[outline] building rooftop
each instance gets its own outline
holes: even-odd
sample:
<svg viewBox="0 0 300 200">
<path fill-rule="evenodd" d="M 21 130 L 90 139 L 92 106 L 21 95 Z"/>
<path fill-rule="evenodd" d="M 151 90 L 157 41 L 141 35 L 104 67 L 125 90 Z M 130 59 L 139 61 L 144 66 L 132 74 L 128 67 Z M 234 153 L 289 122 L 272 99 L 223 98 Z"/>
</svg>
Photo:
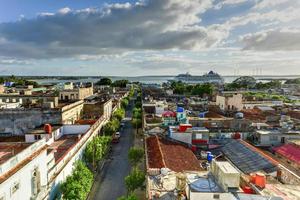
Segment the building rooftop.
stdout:
<svg viewBox="0 0 300 200">
<path fill-rule="evenodd" d="M 0 164 L 4 163 L 11 158 L 25 149 L 29 146 L 31 145 L 27 143 L 0 143 Z"/>
<path fill-rule="evenodd" d="M 32 135 L 37 134 L 49 134 L 45 132 L 43 124 L 42 126 L 40 126 L 34 129 L 27 132 L 26 134 L 34 134 Z M 62 127 L 62 125 L 51 125 L 52 129 L 52 132 Z"/>
<path fill-rule="evenodd" d="M 197 171 L 201 170 L 200 166 L 200 162 L 198 161 L 196 157 L 191 150 L 187 148 L 180 144 L 173 142 L 167 140 L 156 136 L 151 136 L 146 139 L 147 147 L 148 164 L 149 168 L 168 168 L 173 171 L 177 172 L 186 171 Z"/>
<path fill-rule="evenodd" d="M 209 193 L 211 192 L 220 193 L 224 192 L 220 186 L 217 183 L 214 177 L 210 174 L 206 175 L 208 176 L 202 177 L 198 177 L 195 179 L 194 177 L 193 179 L 189 178 L 188 179 L 190 183 L 190 188 L 191 192 L 202 192 Z"/>
<path fill-rule="evenodd" d="M 55 161 L 56 163 L 68 153 L 68 152 L 80 139 L 79 135 L 63 135 L 62 137 L 52 143 L 48 148 L 48 153 L 54 151 L 54 155 Z"/>
<path fill-rule="evenodd" d="M 0 143 L 5 142 L 5 143 L 8 142 L 25 142 L 25 136 L 16 136 L 10 135 L 8 136 L 0 136 Z"/>
<path fill-rule="evenodd" d="M 281 146 L 273 148 L 274 151 L 278 154 L 279 154 L 284 157 L 294 162 L 295 162 L 300 165 L 300 147 L 294 144 L 286 144 Z"/>
<path fill-rule="evenodd" d="M 227 158 L 238 168 L 243 172 L 246 174 L 249 174 L 253 172 L 263 171 L 267 173 L 270 173 L 276 171 L 278 163 L 271 159 L 265 155 L 264 155 L 258 150 L 254 147 L 247 143 L 241 140 L 230 140 L 229 144 L 228 142 L 223 148 L 222 146 L 222 151 Z"/>
<path fill-rule="evenodd" d="M 294 185 L 284 184 L 279 183 L 277 184 L 266 184 L 266 187 L 262 190 L 262 194 L 268 196 L 276 196 L 280 197 L 285 200 L 296 200 L 300 199 L 300 186 L 298 185 L 292 184 Z"/>
</svg>

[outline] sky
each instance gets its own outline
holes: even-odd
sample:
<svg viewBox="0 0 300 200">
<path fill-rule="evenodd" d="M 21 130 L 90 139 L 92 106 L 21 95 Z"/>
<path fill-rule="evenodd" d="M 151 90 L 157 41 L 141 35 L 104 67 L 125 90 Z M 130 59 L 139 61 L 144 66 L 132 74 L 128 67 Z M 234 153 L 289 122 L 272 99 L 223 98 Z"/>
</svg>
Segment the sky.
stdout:
<svg viewBox="0 0 300 200">
<path fill-rule="evenodd" d="M 188 72 L 197 76 L 213 70 L 223 75 L 300 75 L 300 0 L 101 0 L 0 0 L 0 75 L 38 75 L 109 76 L 175 75 Z"/>
</svg>

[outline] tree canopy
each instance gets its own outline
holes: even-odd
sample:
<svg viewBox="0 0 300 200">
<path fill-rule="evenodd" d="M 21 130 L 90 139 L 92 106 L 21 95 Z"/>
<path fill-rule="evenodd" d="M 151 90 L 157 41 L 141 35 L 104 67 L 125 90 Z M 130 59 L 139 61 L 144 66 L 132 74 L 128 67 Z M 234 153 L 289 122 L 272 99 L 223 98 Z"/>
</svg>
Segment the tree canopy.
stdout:
<svg viewBox="0 0 300 200">
<path fill-rule="evenodd" d="M 286 81 L 285 84 L 300 84 L 300 78 L 295 78 L 297 79 L 291 79 Z"/>
<path fill-rule="evenodd" d="M 98 81 L 94 84 L 96 85 L 111 85 L 112 84 L 112 80 L 109 78 L 105 77 L 103 78 L 102 78 Z"/>
<path fill-rule="evenodd" d="M 91 163 L 94 161 L 97 163 L 98 162 L 103 159 L 107 152 L 108 152 L 109 146 L 110 143 L 112 138 L 109 136 L 96 136 L 88 143 L 84 153 L 84 157 L 87 162 Z M 93 160 L 94 158 L 95 160 Z"/>
<path fill-rule="evenodd" d="M 133 168 L 133 169 L 128 176 L 125 177 L 125 183 L 128 193 L 130 193 L 134 192 L 137 188 L 142 187 L 145 180 L 145 174 L 140 170 L 136 168 Z"/>
<path fill-rule="evenodd" d="M 214 90 L 214 86 L 212 84 L 208 83 L 192 85 L 184 83 L 180 81 L 175 81 L 171 83 L 171 87 L 173 90 L 174 94 L 189 95 L 198 95 L 202 97 L 206 94 L 207 95 L 208 95 L 212 94 Z"/>
<path fill-rule="evenodd" d="M 26 79 L 21 77 L 17 77 L 13 75 L 12 76 L 6 77 L 0 77 L 0 83 L 3 84 L 5 82 L 12 82 L 14 83 L 13 86 L 23 86 L 34 85 L 32 86 L 37 87 L 39 86 L 37 82 L 29 80 Z"/>
<path fill-rule="evenodd" d="M 136 166 L 142 159 L 144 155 L 144 150 L 141 148 L 134 147 L 130 148 L 130 149 L 128 153 L 128 157 L 130 162 L 133 166 Z"/>
<path fill-rule="evenodd" d="M 62 183 L 60 187 L 63 195 L 63 199 L 70 200 L 78 199 L 79 200 L 85 200 L 92 185 L 93 179 L 93 174 L 86 166 L 82 161 L 78 161 L 75 163 L 75 167 L 73 171 L 72 175 L 68 176 L 65 182 Z"/>
<path fill-rule="evenodd" d="M 117 87 L 125 88 L 126 86 L 129 82 L 128 80 L 117 80 L 113 82 L 112 85 L 112 86 Z"/>
<path fill-rule="evenodd" d="M 113 114 L 113 118 L 115 118 L 119 120 L 120 121 L 124 118 L 125 114 L 125 110 L 122 108 L 120 108 L 116 110 Z"/>
<path fill-rule="evenodd" d="M 138 198 L 133 194 L 131 194 L 127 196 L 123 196 L 119 198 L 117 199 L 119 200 L 138 200 Z"/>
</svg>

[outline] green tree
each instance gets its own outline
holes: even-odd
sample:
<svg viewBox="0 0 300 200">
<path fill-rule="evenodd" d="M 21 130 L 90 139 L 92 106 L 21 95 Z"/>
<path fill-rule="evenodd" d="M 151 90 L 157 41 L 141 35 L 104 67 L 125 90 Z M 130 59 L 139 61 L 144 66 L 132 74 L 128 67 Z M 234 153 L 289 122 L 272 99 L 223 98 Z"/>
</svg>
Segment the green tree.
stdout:
<svg viewBox="0 0 300 200">
<path fill-rule="evenodd" d="M 142 187 L 145 180 L 145 174 L 140 170 L 136 168 L 133 168 L 133 169 L 128 176 L 125 177 L 125 183 L 128 193 L 130 194 L 136 190 L 137 188 Z"/>
<path fill-rule="evenodd" d="M 122 196 L 119 198 L 117 199 L 120 200 L 138 200 L 138 198 L 133 194 L 128 195 L 130 196 Z"/>
<path fill-rule="evenodd" d="M 213 92 L 214 88 L 212 84 L 206 83 L 208 84 L 198 84 L 193 87 L 192 91 L 192 95 L 196 95 L 203 96 L 204 94 L 211 95 Z"/>
<path fill-rule="evenodd" d="M 144 155 L 144 150 L 141 148 L 132 147 L 132 149 L 131 147 L 128 153 L 128 157 L 130 162 L 133 166 L 136 166 L 142 159 Z"/>
<path fill-rule="evenodd" d="M 85 200 L 89 191 L 90 191 L 92 185 L 93 179 L 93 175 L 92 173 L 86 166 L 82 161 L 78 161 L 75 163 L 75 167 L 72 173 L 72 175 L 67 177 L 66 181 L 61 184 L 60 188 L 62 192 L 63 196 L 63 199 L 70 200 L 76 199 L 81 200 Z"/>
<path fill-rule="evenodd" d="M 85 160 L 90 163 L 96 163 L 103 159 L 106 154 L 108 151 L 111 140 L 111 137 L 109 136 L 96 136 L 88 143 L 84 153 Z"/>
<path fill-rule="evenodd" d="M 119 120 L 115 118 L 112 118 L 112 120 L 108 122 L 108 123 L 104 125 L 103 129 L 104 135 L 108 136 L 112 136 L 119 128 L 120 124 Z"/>
<path fill-rule="evenodd" d="M 177 94 L 184 94 L 186 90 L 186 86 L 183 82 L 179 81 L 177 82 L 175 81 L 171 83 L 171 88 L 172 88 L 174 93 Z"/>
<path fill-rule="evenodd" d="M 112 83 L 111 79 L 106 77 L 105 78 L 101 78 L 100 80 L 95 83 L 95 85 L 111 85 Z"/>
<path fill-rule="evenodd" d="M 297 79 L 291 79 L 286 81 L 285 84 L 300 84 L 300 78 L 295 78 Z"/>
<path fill-rule="evenodd" d="M 111 84 L 113 85 L 111 86 L 118 87 L 125 88 L 126 86 L 129 82 L 128 80 L 117 80 Z"/>
<path fill-rule="evenodd" d="M 133 118 L 138 118 L 139 120 L 142 116 L 142 112 L 141 114 L 142 110 L 143 109 L 135 107 L 133 110 Z"/>
<path fill-rule="evenodd" d="M 142 126 L 142 120 L 137 118 L 133 118 L 132 121 L 132 125 L 136 128 L 141 128 Z"/>
<path fill-rule="evenodd" d="M 129 102 L 128 98 L 124 98 L 123 100 L 122 98 L 121 105 L 123 109 L 124 107 L 124 109 L 128 106 Z"/>
<path fill-rule="evenodd" d="M 113 118 L 115 118 L 119 120 L 120 121 L 124 118 L 125 114 L 125 110 L 122 108 L 118 109 L 113 113 Z"/>
</svg>

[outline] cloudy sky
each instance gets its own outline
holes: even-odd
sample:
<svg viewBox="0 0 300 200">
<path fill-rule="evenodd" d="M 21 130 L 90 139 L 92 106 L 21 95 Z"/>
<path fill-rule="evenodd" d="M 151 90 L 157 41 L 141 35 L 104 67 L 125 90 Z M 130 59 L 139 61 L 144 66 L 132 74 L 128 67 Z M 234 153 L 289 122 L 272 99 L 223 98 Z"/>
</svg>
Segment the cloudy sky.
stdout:
<svg viewBox="0 0 300 200">
<path fill-rule="evenodd" d="M 210 70 L 214 70 L 224 75 L 253 75 L 257 74 L 280 75 L 291 75 L 300 74 L 300 0 L 130 0 L 25 0 L 0 0 L 0 74 L 33 75 L 122 75 L 130 76 L 147 75 L 175 75 L 179 73 L 188 72 L 195 74 L 202 74 Z"/>
</svg>

